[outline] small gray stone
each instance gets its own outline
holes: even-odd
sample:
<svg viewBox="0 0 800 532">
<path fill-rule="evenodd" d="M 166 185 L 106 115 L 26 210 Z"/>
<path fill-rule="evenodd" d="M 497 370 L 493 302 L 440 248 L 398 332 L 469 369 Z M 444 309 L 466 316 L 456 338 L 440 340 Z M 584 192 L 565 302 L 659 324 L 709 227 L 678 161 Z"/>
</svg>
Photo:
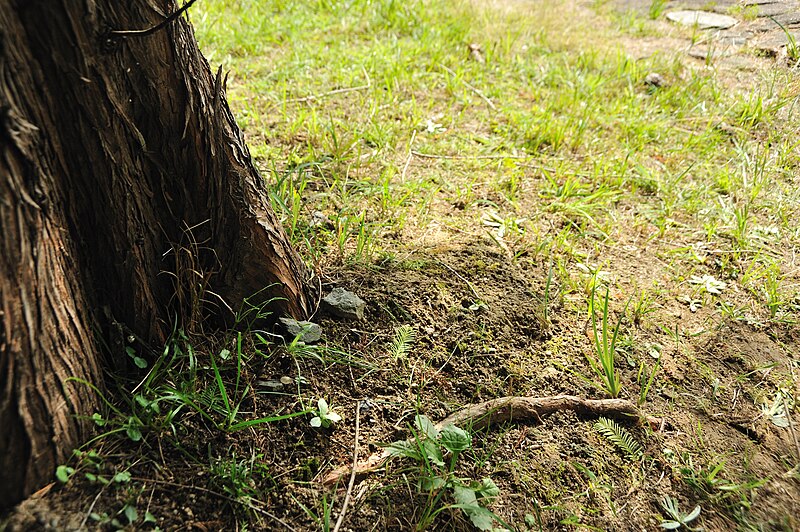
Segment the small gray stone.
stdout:
<svg viewBox="0 0 800 532">
<path fill-rule="evenodd" d="M 688 51 L 688 55 L 697 59 L 710 60 L 718 58 L 727 57 L 731 56 L 734 52 L 730 48 L 726 49 L 720 49 L 712 47 L 700 46 L 696 46 Z"/>
<path fill-rule="evenodd" d="M 684 11 L 676 11 L 667 13 L 666 18 L 679 24 L 689 26 L 696 26 L 700 29 L 727 29 L 737 24 L 737 19 L 729 16 L 701 11 L 688 10 Z"/>
<path fill-rule="evenodd" d="M 314 211 L 311 216 L 309 224 L 311 227 L 315 227 L 332 228 L 333 224 L 329 218 L 321 211 Z"/>
<path fill-rule="evenodd" d="M 338 317 L 354 320 L 363 320 L 364 316 L 365 302 L 359 297 L 353 293 L 341 288 L 334 288 L 321 302 L 322 308 L 328 313 Z"/>
<path fill-rule="evenodd" d="M 299 337 L 299 341 L 309 344 L 317 342 L 321 339 L 322 335 L 321 327 L 315 323 L 307 321 L 299 321 L 289 318 L 280 318 L 279 321 L 282 326 L 289 336 L 293 339 Z"/>
<path fill-rule="evenodd" d="M 647 74 L 644 80 L 645 85 L 654 88 L 661 88 L 665 86 L 666 82 L 663 76 L 654 72 L 650 72 L 652 73 Z"/>
<path fill-rule="evenodd" d="M 269 392 L 273 392 L 273 393 L 282 391 L 284 387 L 283 383 L 280 380 L 270 379 L 268 380 L 260 380 L 256 382 L 257 386 Z"/>
</svg>

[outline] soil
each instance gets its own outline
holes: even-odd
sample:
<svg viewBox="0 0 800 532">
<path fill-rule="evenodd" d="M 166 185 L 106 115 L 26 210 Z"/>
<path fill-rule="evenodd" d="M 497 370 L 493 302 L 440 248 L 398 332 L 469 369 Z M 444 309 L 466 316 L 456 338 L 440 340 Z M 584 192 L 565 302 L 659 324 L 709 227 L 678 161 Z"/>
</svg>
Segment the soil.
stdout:
<svg viewBox="0 0 800 532">
<path fill-rule="evenodd" d="M 302 410 L 299 398 L 325 398 L 343 419 L 331 428 L 313 429 L 307 417 L 291 418 L 232 433 L 211 429 L 198 414 L 182 413 L 177 435 L 146 433 L 140 443 L 105 437 L 92 446 L 102 458 L 77 460 L 77 469 L 110 479 L 123 470 L 132 478 L 106 484 L 77 473 L 66 486 L 56 482 L 17 507 L 6 524 L 8 530 L 144 529 L 181 530 L 312 530 L 325 528 L 318 520 L 329 508 L 331 528 L 343 507 L 348 476 L 332 489 L 319 483 L 328 472 L 353 462 L 356 409 L 359 404 L 359 460 L 381 451 L 379 444 L 408 439 L 417 412 L 437 421 L 466 405 L 504 396 L 546 396 L 566 394 L 592 398 L 606 398 L 586 362 L 594 350 L 584 293 L 565 296 L 553 262 L 531 250 L 503 249 L 480 228 L 465 222 L 456 200 L 435 205 L 433 222 L 398 236 L 396 250 L 365 267 L 332 261 L 320 268 L 323 292 L 337 286 L 353 291 L 368 303 L 364 322 L 348 322 L 321 315 L 311 318 L 323 327 L 327 349 L 300 356 L 277 344 L 267 357 L 252 356 L 241 370 L 245 382 L 253 384 L 241 407 L 250 419 Z M 656 299 L 639 314 L 624 306 L 630 294 L 671 277 L 669 253 L 688 243 L 657 240 L 636 219 L 635 205 L 624 211 L 611 248 L 603 253 L 618 287 L 611 296 L 613 322 L 626 315 L 619 364 L 624 397 L 636 403 L 641 391 L 640 362 L 650 369 L 660 352 L 661 368 L 639 409 L 664 421 L 657 427 L 631 420 L 619 423 L 644 449 L 645 460 L 631 460 L 593 428 L 598 419 L 563 411 L 535 420 L 494 425 L 475 431 L 471 448 L 459 459 L 456 474 L 463 479 L 492 478 L 501 494 L 488 508 L 505 522 L 522 530 L 657 530 L 666 515 L 660 503 L 666 495 L 676 499 L 685 513 L 700 504 L 701 516 L 691 524 L 710 530 L 800 530 L 799 419 L 789 403 L 788 426 L 764 412 L 780 391 L 797 398 L 800 334 L 794 324 L 766 320 L 745 292 L 732 294 L 731 301 L 749 309 L 745 315 L 725 316 L 709 298 L 695 311 L 672 294 Z M 394 459 L 353 486 L 342 530 L 412 530 L 418 525 L 430 500 L 416 488 L 419 469 L 411 460 Z M 457 507 L 441 510 L 430 526 L 436 530 L 472 530 L 471 523 Z M 393 356 L 391 344 L 400 325 L 411 325 L 417 337 L 405 356 Z M 624 42 L 628 50 L 646 54 L 673 47 L 676 37 Z M 283 377 L 304 379 L 277 393 L 262 386 Z M 199 353 L 231 346 L 229 335 L 196 347 Z M 710 249 L 704 269 L 717 276 L 725 266 Z M 137 509 L 135 524 L 129 524 L 122 512 L 126 505 Z M 587 281 L 591 275 L 569 265 L 573 277 Z M 251 356 L 259 342 L 250 333 L 245 337 Z M 556 220 L 530 220 L 551 232 Z M 582 253 L 592 259 L 594 242 L 588 238 Z M 747 57 L 759 69 L 772 59 Z M 236 367 L 228 365 L 224 377 L 233 381 Z M 741 69 L 730 70 L 731 79 L 744 75 Z M 146 512 L 154 517 L 154 523 L 142 523 Z M 240 484 L 229 481 L 241 472 Z"/>
<path fill-rule="evenodd" d="M 247 368 L 262 379 L 304 375 L 315 396 L 324 396 L 345 419 L 333 429 L 319 431 L 294 419 L 268 424 L 259 429 L 221 436 L 190 417 L 185 420 L 180 449 L 158 448 L 153 434 L 138 449 L 119 442 L 101 445 L 106 461 L 99 467 L 109 477 L 128 461 L 133 479 L 128 485 L 105 487 L 78 479 L 25 502 L 17 511 L 9 530 L 101 528 L 88 515 L 116 510 L 131 500 L 154 515 L 164 530 L 228 530 L 244 528 L 281 529 L 281 522 L 299 531 L 320 528 L 302 508 L 320 514 L 326 496 L 338 516 L 346 479 L 336 488 L 326 490 L 318 481 L 326 471 L 352 462 L 355 405 L 360 401 L 360 459 L 379 450 L 377 443 L 405 439 L 417 407 L 434 421 L 465 405 L 507 395 L 538 396 L 565 394 L 593 397 L 603 394 L 573 375 L 591 347 L 585 323 L 562 317 L 562 304 L 555 297 L 544 314 L 544 290 L 549 268 L 539 260 L 514 260 L 485 242 L 453 240 L 449 245 L 408 253 L 403 260 L 387 261 L 373 269 L 341 270 L 331 283 L 355 291 L 368 302 L 367 320 L 358 324 L 317 317 L 327 334 L 344 352 L 357 353 L 359 365 L 328 364 L 276 354 L 264 364 Z M 737 526 L 736 512 L 747 507 L 749 520 L 768 524 L 767 529 L 796 529 L 800 506 L 800 484 L 797 477 L 787 476 L 797 451 L 791 431 L 772 425 L 759 406 L 765 391 L 789 385 L 799 335 L 795 330 L 779 326 L 759 327 L 722 319 L 697 341 L 673 349 L 663 334 L 644 324 L 633 330 L 637 345 L 663 344 L 664 369 L 642 410 L 665 420 L 655 431 L 634 421 L 624 424 L 653 460 L 633 463 L 591 429 L 596 420 L 562 412 L 534 422 L 511 423 L 480 429 L 457 474 L 466 478 L 491 477 L 501 490 L 501 499 L 490 508 L 505 521 L 524 527 L 525 515 L 533 515 L 544 530 L 571 529 L 578 521 L 603 530 L 656 530 L 663 517 L 658 501 L 668 495 L 706 505 L 681 477 L 680 470 L 689 466 L 686 456 L 702 451 L 697 472 L 722 462 L 725 474 L 764 482 L 746 501 L 735 491 L 724 493 L 701 522 L 706 530 L 730 530 Z M 357 483 L 349 507 L 345 530 L 410 530 L 417 524 L 426 499 L 415 492 L 412 465 L 397 460 Z M 270 468 L 251 476 L 266 503 L 248 516 L 236 511 L 229 493 L 209 479 L 205 468 L 186 457 L 207 457 L 212 463 L 216 452 L 238 455 L 245 463 L 255 453 L 263 455 Z M 251 393 L 253 416 L 298 410 L 295 394 L 268 395 Z M 388 348 L 398 324 L 412 324 L 419 336 L 407 358 L 394 361 Z M 435 522 L 435 530 L 468 530 L 472 527 L 460 512 L 452 509 Z M 686 331 L 703 325 L 704 317 L 673 307 Z M 624 383 L 636 383 L 637 366 L 620 364 Z M 628 384 L 624 396 L 638 397 L 637 384 Z M 485 306 L 476 309 L 473 285 Z M 580 466 L 591 469 L 597 478 L 589 479 Z"/>
</svg>

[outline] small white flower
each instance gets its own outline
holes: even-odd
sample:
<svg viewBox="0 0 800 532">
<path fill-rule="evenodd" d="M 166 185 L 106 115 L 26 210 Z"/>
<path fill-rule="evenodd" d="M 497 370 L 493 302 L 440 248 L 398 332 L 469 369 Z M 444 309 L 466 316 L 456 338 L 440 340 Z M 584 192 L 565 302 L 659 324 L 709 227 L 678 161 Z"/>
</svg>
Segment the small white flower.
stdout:
<svg viewBox="0 0 800 532">
<path fill-rule="evenodd" d="M 434 119 L 428 118 L 425 124 L 425 133 L 431 134 L 442 133 L 446 131 L 446 128 L 439 123 L 434 121 Z"/>
<path fill-rule="evenodd" d="M 702 300 L 692 298 L 686 295 L 678 297 L 679 301 L 689 306 L 690 312 L 694 313 L 702 307 Z"/>
<path fill-rule="evenodd" d="M 710 275 L 704 275 L 702 276 L 692 276 L 689 280 L 690 284 L 700 285 L 708 293 L 717 295 L 722 293 L 722 291 L 726 289 L 728 283 L 718 280 L 714 277 Z"/>
</svg>

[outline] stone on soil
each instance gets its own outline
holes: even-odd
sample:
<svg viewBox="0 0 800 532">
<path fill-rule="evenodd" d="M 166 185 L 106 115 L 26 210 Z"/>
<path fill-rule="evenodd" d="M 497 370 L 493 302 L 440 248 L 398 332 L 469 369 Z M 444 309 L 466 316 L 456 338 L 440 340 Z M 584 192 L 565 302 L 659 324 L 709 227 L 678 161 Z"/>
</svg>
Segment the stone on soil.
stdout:
<svg viewBox="0 0 800 532">
<path fill-rule="evenodd" d="M 354 320 L 363 320 L 364 317 L 365 303 L 362 299 L 353 293 L 342 288 L 334 288 L 321 302 L 323 309 L 328 313 L 338 317 Z"/>
<path fill-rule="evenodd" d="M 652 73 L 647 74 L 644 79 L 644 83 L 648 86 L 655 88 L 661 88 L 666 86 L 666 82 L 663 76 L 654 72 L 650 72 Z"/>
<path fill-rule="evenodd" d="M 321 327 L 315 323 L 307 321 L 299 321 L 289 318 L 280 318 L 279 321 L 284 329 L 291 338 L 297 338 L 299 335 L 299 341 L 308 344 L 318 342 L 321 338 L 322 334 Z"/>
<path fill-rule="evenodd" d="M 730 16 L 700 11 L 687 10 L 685 11 L 677 11 L 671 12 L 666 15 L 667 19 L 682 25 L 691 26 L 697 25 L 701 29 L 727 29 L 737 24 L 738 20 Z"/>
</svg>

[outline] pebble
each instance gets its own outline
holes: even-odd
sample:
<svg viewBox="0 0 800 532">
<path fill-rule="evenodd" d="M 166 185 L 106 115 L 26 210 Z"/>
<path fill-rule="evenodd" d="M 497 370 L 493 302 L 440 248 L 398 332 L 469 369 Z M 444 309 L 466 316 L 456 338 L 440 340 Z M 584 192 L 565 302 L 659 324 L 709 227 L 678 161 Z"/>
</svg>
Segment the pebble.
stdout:
<svg viewBox="0 0 800 532">
<path fill-rule="evenodd" d="M 645 85 L 655 88 L 661 88 L 666 86 L 666 82 L 663 76 L 655 72 L 651 72 L 646 75 L 644 79 Z"/>
<path fill-rule="evenodd" d="M 299 321 L 289 318 L 280 318 L 279 321 L 282 327 L 292 339 L 300 337 L 298 340 L 306 344 L 311 344 L 319 341 L 322 336 L 322 329 L 318 324 L 307 321 Z"/>
<path fill-rule="evenodd" d="M 322 307 L 327 313 L 341 318 L 355 320 L 364 320 L 365 302 L 355 294 L 342 288 L 334 288 L 321 302 Z"/>
</svg>

